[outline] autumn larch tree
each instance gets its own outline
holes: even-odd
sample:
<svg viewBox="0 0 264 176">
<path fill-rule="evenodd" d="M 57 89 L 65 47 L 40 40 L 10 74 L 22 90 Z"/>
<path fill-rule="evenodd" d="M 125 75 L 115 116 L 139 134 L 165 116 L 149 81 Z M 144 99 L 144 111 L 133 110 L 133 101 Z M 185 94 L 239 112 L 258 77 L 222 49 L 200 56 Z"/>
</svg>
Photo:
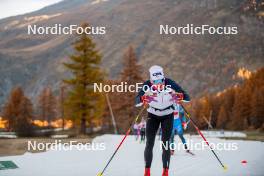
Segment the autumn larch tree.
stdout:
<svg viewBox="0 0 264 176">
<path fill-rule="evenodd" d="M 8 130 L 10 131 L 14 130 L 14 126 L 16 125 L 17 121 L 16 121 L 19 114 L 20 113 L 18 108 L 22 101 L 23 101 L 24 95 L 23 91 L 21 87 L 16 87 L 12 89 L 9 97 L 5 105 L 4 104 L 3 117 L 8 120 Z"/>
<path fill-rule="evenodd" d="M 128 85 L 136 85 L 136 83 L 141 83 L 143 82 L 142 73 L 142 69 L 141 67 L 138 63 L 138 59 L 135 52 L 133 47 L 131 46 L 130 46 L 124 56 L 123 65 L 123 69 L 120 76 L 120 81 L 123 82 L 127 82 Z M 135 106 L 135 100 L 136 92 L 131 92 L 127 92 L 119 93 L 119 98 L 114 100 L 119 102 L 119 106 L 117 111 L 118 113 L 117 118 L 118 116 L 118 123 L 121 128 L 121 131 L 124 131 L 125 128 L 127 128 L 132 119 L 133 119 L 138 112 L 138 110 Z"/>
<path fill-rule="evenodd" d="M 226 109 L 225 110 L 225 106 L 222 105 L 220 108 L 220 110 L 218 114 L 217 121 L 217 125 L 216 127 L 218 128 L 225 129 L 226 126 L 228 121 L 228 113 Z"/>
<path fill-rule="evenodd" d="M 257 129 L 261 127 L 264 127 L 264 87 L 264 68 L 262 68 L 257 71 L 257 72 L 253 74 L 250 80 L 252 85 L 254 85 L 253 88 L 252 92 L 251 111 L 251 115 L 252 125 Z"/>
<path fill-rule="evenodd" d="M 39 110 L 40 116 L 42 120 L 47 120 L 49 127 L 52 119 L 53 121 L 56 116 L 57 104 L 56 97 L 53 95 L 52 90 L 50 87 L 45 87 L 42 91 L 39 96 L 38 103 Z"/>
<path fill-rule="evenodd" d="M 255 90 L 255 92 L 253 92 L 253 96 L 251 104 L 251 109 L 252 125 L 257 129 L 263 126 L 264 122 L 264 86 L 263 86 L 258 89 Z"/>
<path fill-rule="evenodd" d="M 243 130 L 248 128 L 251 124 L 250 120 L 249 122 L 250 116 L 250 111 L 251 113 L 250 106 L 251 98 L 249 90 L 242 90 L 242 88 L 238 88 L 236 93 L 234 105 L 232 109 L 232 129 L 239 130 Z"/>
<path fill-rule="evenodd" d="M 25 96 L 23 91 L 21 87 L 16 87 L 14 88 L 13 88 L 10 94 L 10 96 L 5 106 L 4 107 L 3 117 L 8 120 L 8 127 L 10 131 L 14 131 L 20 136 L 31 136 L 32 134 L 32 126 L 33 110 L 31 101 L 26 97 Z"/>
<path fill-rule="evenodd" d="M 33 106 L 31 102 L 27 97 L 23 97 L 22 101 L 21 102 L 18 107 L 17 107 L 19 111 L 14 128 L 15 131 L 18 136 L 33 136 L 33 127 L 32 123 L 33 115 Z"/>
<path fill-rule="evenodd" d="M 222 128 L 235 130 L 258 129 L 264 130 L 264 120 L 263 116 L 264 112 L 264 66 L 258 70 L 252 73 L 250 77 L 244 80 L 244 81 L 241 85 L 237 85 L 233 87 L 227 89 L 222 92 L 217 94 L 213 96 L 209 96 L 209 101 L 204 101 L 207 97 L 203 97 L 197 100 L 193 101 L 193 109 L 192 111 L 198 122 L 200 121 L 202 115 L 208 113 L 208 106 L 213 115 L 212 116 L 213 122 L 216 118 L 216 128 Z"/>
<path fill-rule="evenodd" d="M 65 101 L 67 108 L 69 108 L 72 115 L 72 119 L 76 122 L 80 120 L 81 128 L 81 133 L 85 133 L 86 127 L 86 123 L 91 126 L 93 120 L 98 118 L 102 115 L 104 108 L 104 98 L 102 93 L 98 92 L 94 92 L 93 88 L 93 84 L 103 82 L 103 78 L 104 74 L 100 68 L 101 60 L 101 56 L 96 49 L 96 44 L 92 40 L 88 34 L 83 33 L 78 35 L 78 39 L 73 43 L 73 47 L 75 52 L 74 54 L 70 56 L 70 61 L 64 64 L 67 69 L 72 72 L 72 77 L 64 80 L 64 83 L 68 84 L 70 88 L 66 102 Z M 90 26 L 86 23 L 81 25 L 83 29 Z"/>
</svg>

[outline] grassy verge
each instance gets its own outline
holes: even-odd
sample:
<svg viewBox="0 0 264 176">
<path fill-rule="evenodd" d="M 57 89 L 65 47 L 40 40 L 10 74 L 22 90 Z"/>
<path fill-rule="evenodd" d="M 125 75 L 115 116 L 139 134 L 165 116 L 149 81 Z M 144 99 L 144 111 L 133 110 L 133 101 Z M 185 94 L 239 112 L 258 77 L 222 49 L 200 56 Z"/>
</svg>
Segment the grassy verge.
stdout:
<svg viewBox="0 0 264 176">
<path fill-rule="evenodd" d="M 227 137 L 221 139 L 223 139 L 242 140 L 246 140 L 259 141 L 264 142 L 264 132 L 254 131 L 242 131 L 247 134 L 247 137 L 245 138 L 231 137 Z"/>
<path fill-rule="evenodd" d="M 57 140 L 61 140 L 60 144 L 61 143 L 68 143 L 71 141 L 75 141 L 78 143 L 86 143 L 91 142 L 91 138 L 86 136 L 76 136 L 78 137 L 63 139 L 55 139 L 42 137 L 30 138 L 26 138 L 8 139 L 0 139 L 0 156 L 23 155 L 25 152 L 30 152 L 35 153 L 39 152 L 43 152 L 46 150 L 37 151 L 39 150 L 29 151 L 28 150 L 28 143 L 29 141 L 33 142 L 36 141 L 36 143 L 45 143 L 43 144 L 49 143 L 53 143 Z"/>
</svg>

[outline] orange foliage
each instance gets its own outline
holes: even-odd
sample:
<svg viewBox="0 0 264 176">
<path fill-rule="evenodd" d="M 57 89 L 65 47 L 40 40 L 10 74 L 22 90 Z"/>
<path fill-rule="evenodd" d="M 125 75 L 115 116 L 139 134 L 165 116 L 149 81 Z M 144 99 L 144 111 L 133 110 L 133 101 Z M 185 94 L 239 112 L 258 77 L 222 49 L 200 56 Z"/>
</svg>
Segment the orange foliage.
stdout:
<svg viewBox="0 0 264 176">
<path fill-rule="evenodd" d="M 52 126 L 50 127 L 57 128 L 61 128 L 63 123 L 62 119 L 59 119 L 51 121 L 50 125 Z M 48 122 L 49 121 L 43 120 L 45 121 L 41 120 L 33 120 L 33 124 L 38 126 L 41 127 L 47 127 L 49 125 Z M 65 123 L 64 128 L 67 129 L 68 129 L 72 127 L 73 126 L 73 122 L 70 120 L 65 120 L 64 125 Z"/>
<path fill-rule="evenodd" d="M 7 122 L 8 124 L 7 120 L 4 120 L 1 116 L 0 118 L 0 128 L 7 128 Z"/>
</svg>

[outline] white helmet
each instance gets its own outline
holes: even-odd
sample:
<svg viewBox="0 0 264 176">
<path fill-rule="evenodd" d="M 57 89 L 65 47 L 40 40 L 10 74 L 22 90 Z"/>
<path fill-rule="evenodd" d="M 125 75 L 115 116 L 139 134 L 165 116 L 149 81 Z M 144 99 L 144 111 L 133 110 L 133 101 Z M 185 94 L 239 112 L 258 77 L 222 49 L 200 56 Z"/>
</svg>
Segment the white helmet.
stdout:
<svg viewBox="0 0 264 176">
<path fill-rule="evenodd" d="M 150 80 L 152 81 L 159 80 L 163 80 L 164 78 L 163 68 L 161 66 L 155 65 L 149 68 L 151 69 L 149 69 L 150 75 Z"/>
</svg>

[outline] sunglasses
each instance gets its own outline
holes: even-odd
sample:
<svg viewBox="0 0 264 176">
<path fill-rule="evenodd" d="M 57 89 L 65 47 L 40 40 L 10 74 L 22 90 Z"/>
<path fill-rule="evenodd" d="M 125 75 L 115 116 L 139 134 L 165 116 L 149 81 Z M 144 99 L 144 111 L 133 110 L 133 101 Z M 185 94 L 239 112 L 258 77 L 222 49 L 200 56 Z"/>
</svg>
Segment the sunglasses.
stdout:
<svg viewBox="0 0 264 176">
<path fill-rule="evenodd" d="M 153 80 L 153 83 L 156 84 L 162 84 L 164 80 L 163 79 L 159 79 L 157 80 Z"/>
<path fill-rule="evenodd" d="M 161 75 L 162 77 L 162 73 L 160 72 L 156 72 L 158 73 L 154 73 L 151 75 L 156 76 Z"/>
</svg>

